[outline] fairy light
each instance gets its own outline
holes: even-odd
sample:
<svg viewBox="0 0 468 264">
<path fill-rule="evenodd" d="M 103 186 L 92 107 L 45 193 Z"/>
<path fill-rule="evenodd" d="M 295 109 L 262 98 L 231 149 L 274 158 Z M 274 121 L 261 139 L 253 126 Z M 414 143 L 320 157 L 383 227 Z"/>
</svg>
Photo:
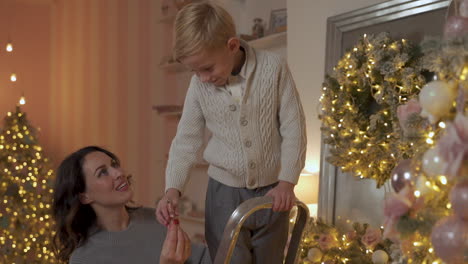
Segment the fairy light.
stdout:
<svg viewBox="0 0 468 264">
<path fill-rule="evenodd" d="M 46 182 L 53 177 L 53 169 L 44 170 L 46 160 L 41 153 L 42 149 L 34 144 L 35 139 L 31 135 L 27 122 L 24 118 L 24 114 L 18 111 L 15 113 L 7 112 L 6 126 L 0 134 L 0 149 L 5 152 L 6 156 L 3 162 L 0 161 L 0 170 L 3 174 L 0 178 L 0 194 L 13 182 L 19 187 L 15 194 L 17 198 L 6 195 L 0 201 L 3 205 L 4 210 L 0 213 L 0 217 L 7 220 L 0 232 L 0 241 L 1 247 L 10 253 L 2 258 L 7 263 L 17 263 L 23 259 L 25 252 L 29 256 L 37 257 L 36 261 L 43 263 L 56 263 L 54 255 L 51 248 L 52 244 L 50 237 L 55 232 L 48 232 L 52 226 L 50 215 L 45 212 L 51 209 L 51 190 Z M 29 227 L 22 229 L 16 228 L 17 223 Z M 39 181 L 43 184 L 40 189 L 35 189 Z M 25 142 L 24 138 L 30 140 Z M 7 167 L 3 163 L 8 163 Z M 40 195 L 44 193 L 48 195 Z"/>
<path fill-rule="evenodd" d="M 12 82 L 16 82 L 17 80 L 17 75 L 14 73 L 13 72 L 10 76 L 10 81 Z"/>
<path fill-rule="evenodd" d="M 444 185 L 448 184 L 447 183 L 447 179 L 444 175 L 440 175 L 442 176 L 439 176 L 439 181 Z"/>
<path fill-rule="evenodd" d="M 6 49 L 7 52 L 12 52 L 13 50 L 13 46 L 11 42 L 9 42 L 8 44 L 7 42 Z"/>
<path fill-rule="evenodd" d="M 439 122 L 438 126 L 441 128 L 446 128 L 446 124 L 443 122 Z"/>
</svg>

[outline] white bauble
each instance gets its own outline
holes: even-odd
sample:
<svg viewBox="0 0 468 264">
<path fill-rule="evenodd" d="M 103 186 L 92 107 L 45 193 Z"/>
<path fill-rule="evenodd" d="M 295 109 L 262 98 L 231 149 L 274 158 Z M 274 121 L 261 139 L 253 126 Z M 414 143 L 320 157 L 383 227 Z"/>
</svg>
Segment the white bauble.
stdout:
<svg viewBox="0 0 468 264">
<path fill-rule="evenodd" d="M 422 108 L 421 116 L 428 118 L 431 123 L 435 123 L 442 117 L 448 114 L 453 105 L 453 103 L 456 97 L 456 90 L 453 84 L 451 84 L 441 81 L 434 81 L 425 85 L 421 91 L 419 95 L 419 102 Z"/>
<path fill-rule="evenodd" d="M 415 182 L 415 186 L 416 190 L 418 190 L 422 196 L 423 196 L 428 193 L 431 189 L 426 185 L 427 179 L 425 176 L 421 175 L 420 175 L 416 178 Z"/>
<path fill-rule="evenodd" d="M 378 250 L 374 252 L 372 256 L 372 262 L 375 264 L 387 264 L 389 259 L 389 257 L 387 253 L 385 251 L 381 250 Z"/>
<path fill-rule="evenodd" d="M 323 254 L 320 249 L 316 248 L 312 248 L 308 250 L 307 258 L 308 260 L 313 262 L 317 262 L 321 261 Z"/>
<path fill-rule="evenodd" d="M 443 171 L 444 168 L 446 163 L 445 161 L 440 155 L 437 147 L 434 147 L 428 150 L 427 150 L 423 156 L 422 163 L 422 169 L 427 176 L 432 178 L 433 177 L 444 174 Z"/>
</svg>

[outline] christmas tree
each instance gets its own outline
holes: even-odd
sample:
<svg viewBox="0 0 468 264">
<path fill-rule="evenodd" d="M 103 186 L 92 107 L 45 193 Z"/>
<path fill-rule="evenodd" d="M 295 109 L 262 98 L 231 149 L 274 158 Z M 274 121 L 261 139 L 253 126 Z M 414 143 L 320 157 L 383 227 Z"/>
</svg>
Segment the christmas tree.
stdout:
<svg viewBox="0 0 468 264">
<path fill-rule="evenodd" d="M 15 113 L 8 112 L 5 118 L 3 127 L 0 131 L 0 194 L 1 198 L 0 203 L 0 263 L 13 263 L 17 264 L 26 263 L 56 263 L 52 249 L 53 224 L 50 212 L 52 203 L 52 180 L 54 173 L 47 159 L 43 155 L 43 149 L 38 143 L 35 130 L 29 123 L 26 116 L 18 106 Z"/>
</svg>

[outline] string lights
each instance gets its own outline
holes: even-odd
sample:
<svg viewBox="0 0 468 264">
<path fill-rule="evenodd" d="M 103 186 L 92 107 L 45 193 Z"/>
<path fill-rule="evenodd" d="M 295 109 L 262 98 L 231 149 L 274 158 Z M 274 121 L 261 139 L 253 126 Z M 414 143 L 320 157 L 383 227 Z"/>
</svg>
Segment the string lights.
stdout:
<svg viewBox="0 0 468 264">
<path fill-rule="evenodd" d="M 16 112 L 8 112 L 0 138 L 0 193 L 1 197 L 0 216 L 0 263 L 56 263 L 52 248 L 53 224 L 51 216 L 52 196 L 53 191 L 51 181 L 54 175 L 48 160 L 44 157 L 42 147 L 38 145 L 34 130 L 29 124 L 24 113 L 17 107 Z"/>
</svg>

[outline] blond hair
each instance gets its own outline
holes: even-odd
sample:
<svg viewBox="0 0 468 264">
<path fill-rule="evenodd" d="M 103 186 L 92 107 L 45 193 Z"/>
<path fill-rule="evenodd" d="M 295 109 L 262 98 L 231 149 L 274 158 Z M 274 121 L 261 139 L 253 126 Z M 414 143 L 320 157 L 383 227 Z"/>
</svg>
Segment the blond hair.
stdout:
<svg viewBox="0 0 468 264">
<path fill-rule="evenodd" d="M 236 36 L 236 30 L 233 19 L 227 11 L 217 4 L 212 1 L 202 1 L 187 5 L 179 11 L 176 17 L 174 29 L 174 39 L 173 56 L 175 60 L 179 61 L 184 58 L 195 54 L 202 51 L 213 51 L 226 45 L 229 39 Z"/>
</svg>

